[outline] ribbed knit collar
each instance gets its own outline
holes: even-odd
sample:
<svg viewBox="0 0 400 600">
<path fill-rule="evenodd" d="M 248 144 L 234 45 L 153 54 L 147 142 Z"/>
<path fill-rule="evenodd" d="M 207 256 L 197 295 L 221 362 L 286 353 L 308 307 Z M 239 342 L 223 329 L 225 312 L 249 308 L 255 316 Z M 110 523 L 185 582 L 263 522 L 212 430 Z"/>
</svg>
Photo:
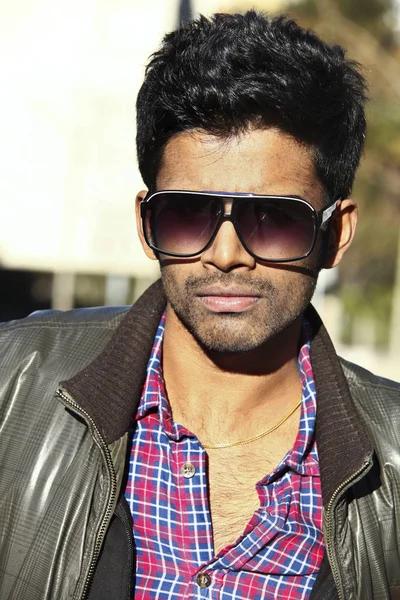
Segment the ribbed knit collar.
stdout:
<svg viewBox="0 0 400 600">
<path fill-rule="evenodd" d="M 112 443 L 133 426 L 146 374 L 146 367 L 160 318 L 166 302 L 160 281 L 156 281 L 141 297 L 127 313 L 107 345 L 98 357 L 74 377 L 62 384 L 64 388 L 84 410 L 91 415 L 107 443 Z M 305 314 L 312 327 L 311 358 L 317 394 L 317 416 L 316 431 L 324 505 L 328 502 L 337 487 L 360 468 L 372 453 L 372 446 L 364 428 L 358 417 L 342 370 L 331 341 L 316 311 L 311 306 Z"/>
</svg>

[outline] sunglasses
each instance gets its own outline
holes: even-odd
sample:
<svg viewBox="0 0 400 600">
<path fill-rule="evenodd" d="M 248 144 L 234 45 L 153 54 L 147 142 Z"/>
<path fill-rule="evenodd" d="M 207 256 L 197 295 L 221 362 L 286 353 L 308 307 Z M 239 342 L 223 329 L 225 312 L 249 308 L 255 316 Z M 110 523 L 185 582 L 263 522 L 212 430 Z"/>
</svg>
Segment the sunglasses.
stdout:
<svg viewBox="0 0 400 600">
<path fill-rule="evenodd" d="M 148 193 L 141 203 L 141 215 L 146 243 L 155 251 L 170 256 L 187 258 L 199 255 L 213 242 L 223 221 L 231 221 L 241 243 L 247 252 L 255 258 L 267 262 L 292 262 L 306 257 L 313 251 L 319 229 L 325 225 L 340 204 L 340 199 L 323 210 L 318 211 L 306 201 L 298 197 L 244 194 L 234 194 L 213 192 L 175 191 L 168 190 Z M 230 211 L 226 212 L 226 207 L 230 207 Z"/>
</svg>

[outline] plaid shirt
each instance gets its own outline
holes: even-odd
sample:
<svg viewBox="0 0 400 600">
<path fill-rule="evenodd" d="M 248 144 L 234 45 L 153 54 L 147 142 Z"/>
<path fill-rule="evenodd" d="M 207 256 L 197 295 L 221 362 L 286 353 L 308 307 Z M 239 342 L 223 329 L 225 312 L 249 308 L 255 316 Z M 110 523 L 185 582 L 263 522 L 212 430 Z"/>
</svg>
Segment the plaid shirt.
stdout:
<svg viewBox="0 0 400 600">
<path fill-rule="evenodd" d="M 303 391 L 300 424 L 295 444 L 272 473 L 256 484 L 261 504 L 238 541 L 214 555 L 212 528 L 207 486 L 206 453 L 193 433 L 173 421 L 162 378 L 161 360 L 165 315 L 160 322 L 147 370 L 147 375 L 137 416 L 137 426 L 133 436 L 128 479 L 125 494 L 134 518 L 134 533 L 137 555 L 135 600 L 165 599 L 218 600 L 305 599 L 309 597 L 321 563 L 324 547 L 322 532 L 322 506 L 318 457 L 314 434 L 316 410 L 316 395 L 309 353 L 309 340 L 300 349 L 298 362 Z"/>
</svg>

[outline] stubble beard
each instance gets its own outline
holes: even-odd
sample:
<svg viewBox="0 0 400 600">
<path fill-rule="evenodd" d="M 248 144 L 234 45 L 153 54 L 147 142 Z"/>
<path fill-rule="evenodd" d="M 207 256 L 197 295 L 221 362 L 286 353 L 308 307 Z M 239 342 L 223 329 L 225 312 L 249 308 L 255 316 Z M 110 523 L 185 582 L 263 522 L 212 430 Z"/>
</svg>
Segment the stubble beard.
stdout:
<svg viewBox="0 0 400 600">
<path fill-rule="evenodd" d="M 172 271 L 167 265 L 161 269 L 163 287 L 169 304 L 182 324 L 205 350 L 209 352 L 232 353 L 248 352 L 271 340 L 296 320 L 305 310 L 311 301 L 318 278 L 305 276 L 300 287 L 292 283 L 282 292 L 269 280 L 258 278 L 251 279 L 234 273 L 212 274 L 202 277 L 189 276 L 181 285 L 177 282 Z M 251 293 L 262 298 L 251 310 L 235 313 L 213 313 L 197 299 L 198 293 L 208 285 L 236 285 L 245 287 Z"/>
</svg>

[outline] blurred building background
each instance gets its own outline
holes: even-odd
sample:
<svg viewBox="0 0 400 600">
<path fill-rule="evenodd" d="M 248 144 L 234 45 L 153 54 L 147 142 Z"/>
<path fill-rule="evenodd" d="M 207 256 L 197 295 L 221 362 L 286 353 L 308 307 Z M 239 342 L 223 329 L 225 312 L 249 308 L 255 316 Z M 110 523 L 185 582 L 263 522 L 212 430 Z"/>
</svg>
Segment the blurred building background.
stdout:
<svg viewBox="0 0 400 600">
<path fill-rule="evenodd" d="M 163 33 L 175 27 L 178 21 L 199 13 L 232 12 L 254 7 L 273 14 L 284 11 L 304 25 L 315 29 L 326 41 L 336 41 L 347 48 L 349 56 L 362 63 L 370 84 L 369 127 L 366 150 L 353 194 L 360 206 L 360 224 L 354 246 L 338 271 L 324 271 L 314 300 L 341 354 L 383 375 L 398 378 L 397 367 L 400 357 L 400 16 L 398 0 L 98 0 L 60 2 L 49 0 L 3 0 L 0 7 L 0 72 L 3 86 L 0 101 L 0 321 L 23 317 L 34 310 L 51 307 L 65 309 L 75 306 L 131 303 L 157 275 L 157 265 L 146 259 L 136 239 L 134 216 L 134 196 L 143 186 L 135 163 L 135 99 L 149 54 L 155 50 Z"/>
</svg>

